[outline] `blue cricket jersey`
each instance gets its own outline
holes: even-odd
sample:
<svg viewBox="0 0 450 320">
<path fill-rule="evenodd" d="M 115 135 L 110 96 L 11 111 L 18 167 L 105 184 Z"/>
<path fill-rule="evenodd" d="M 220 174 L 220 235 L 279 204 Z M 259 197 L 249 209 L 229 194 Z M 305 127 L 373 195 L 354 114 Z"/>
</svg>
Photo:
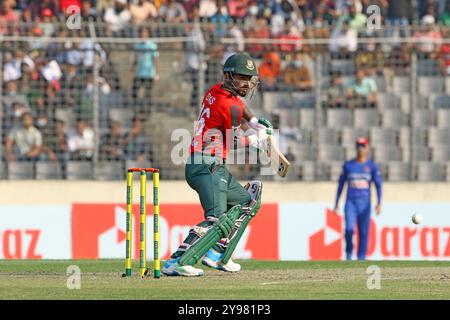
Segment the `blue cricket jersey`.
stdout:
<svg viewBox="0 0 450 320">
<path fill-rule="evenodd" d="M 365 199 L 370 202 L 370 197 L 371 183 L 374 182 L 377 192 L 377 197 L 378 203 L 381 203 L 381 197 L 382 193 L 381 191 L 382 179 L 379 168 L 372 160 L 362 163 L 358 163 L 355 158 L 344 163 L 341 176 L 340 175 L 336 199 L 336 206 L 338 203 L 343 190 L 345 183 L 347 183 L 347 201 L 352 200 L 361 200 Z"/>
</svg>

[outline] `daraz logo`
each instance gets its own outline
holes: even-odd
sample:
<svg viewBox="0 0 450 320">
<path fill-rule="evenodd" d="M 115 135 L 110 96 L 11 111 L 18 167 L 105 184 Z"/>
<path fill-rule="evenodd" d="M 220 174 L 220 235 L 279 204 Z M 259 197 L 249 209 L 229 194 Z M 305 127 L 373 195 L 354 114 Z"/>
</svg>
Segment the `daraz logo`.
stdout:
<svg viewBox="0 0 450 320">
<path fill-rule="evenodd" d="M 340 260 L 342 253 L 342 218 L 332 210 L 327 209 L 326 214 L 326 226 L 309 237 L 309 254 L 311 260 Z"/>
</svg>

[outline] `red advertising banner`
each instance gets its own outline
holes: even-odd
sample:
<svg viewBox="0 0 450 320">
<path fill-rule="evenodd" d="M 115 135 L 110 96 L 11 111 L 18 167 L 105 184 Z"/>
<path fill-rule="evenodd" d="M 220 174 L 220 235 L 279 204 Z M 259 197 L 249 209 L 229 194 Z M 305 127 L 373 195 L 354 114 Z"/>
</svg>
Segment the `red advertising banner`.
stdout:
<svg viewBox="0 0 450 320">
<path fill-rule="evenodd" d="M 125 251 L 125 206 L 118 204 L 74 204 L 72 208 L 72 259 L 123 258 Z M 235 258 L 245 258 L 275 260 L 279 259 L 278 248 L 278 204 L 264 204 L 258 214 L 251 222 L 243 236 L 235 253 Z M 180 245 L 192 226 L 200 222 L 204 219 L 201 206 L 193 204 L 160 204 L 160 253 L 162 259 L 167 259 L 174 250 Z M 153 254 L 153 227 L 152 206 L 150 203 L 147 208 L 147 257 L 151 258 Z M 138 257 L 139 229 L 139 205 L 134 205 L 133 210 L 133 249 L 134 257 Z"/>
</svg>

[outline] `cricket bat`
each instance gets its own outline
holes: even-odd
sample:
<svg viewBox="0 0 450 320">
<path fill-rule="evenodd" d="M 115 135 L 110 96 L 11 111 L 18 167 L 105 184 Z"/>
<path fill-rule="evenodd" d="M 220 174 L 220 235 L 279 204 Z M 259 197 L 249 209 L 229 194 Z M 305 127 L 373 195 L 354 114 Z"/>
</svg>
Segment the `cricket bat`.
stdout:
<svg viewBox="0 0 450 320">
<path fill-rule="evenodd" d="M 267 138 L 267 156 L 270 160 L 270 164 L 271 168 L 275 171 L 277 175 L 281 177 L 285 177 L 289 171 L 290 163 L 281 152 L 279 148 L 278 144 L 275 138 L 270 134 Z"/>
</svg>

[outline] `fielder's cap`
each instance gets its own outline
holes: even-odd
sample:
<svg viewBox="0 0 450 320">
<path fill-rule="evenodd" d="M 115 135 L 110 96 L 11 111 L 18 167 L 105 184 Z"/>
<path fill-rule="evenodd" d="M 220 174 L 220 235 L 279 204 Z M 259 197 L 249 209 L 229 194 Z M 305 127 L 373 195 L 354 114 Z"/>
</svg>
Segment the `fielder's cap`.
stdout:
<svg viewBox="0 0 450 320">
<path fill-rule="evenodd" d="M 356 145 L 359 145 L 357 146 L 361 145 L 365 146 L 369 144 L 369 141 L 367 137 L 359 137 L 356 141 Z"/>
</svg>

